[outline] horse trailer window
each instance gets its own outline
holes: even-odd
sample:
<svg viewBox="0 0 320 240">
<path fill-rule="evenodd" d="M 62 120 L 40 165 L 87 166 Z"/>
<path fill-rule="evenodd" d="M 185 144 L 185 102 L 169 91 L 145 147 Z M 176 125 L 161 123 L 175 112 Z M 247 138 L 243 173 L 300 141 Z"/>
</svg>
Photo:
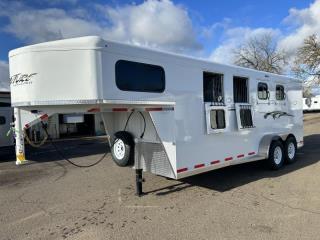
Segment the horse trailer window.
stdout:
<svg viewBox="0 0 320 240">
<path fill-rule="evenodd" d="M 258 85 L 258 98 L 262 100 L 265 100 L 269 98 L 269 96 L 268 85 L 265 83 L 263 83 L 259 82 Z"/>
<path fill-rule="evenodd" d="M 147 92 L 162 93 L 165 89 L 165 74 L 164 69 L 160 66 L 129 61 L 124 60 L 120 60 L 115 64 L 116 83 L 117 87 L 121 90 L 126 91 Z"/>
<path fill-rule="evenodd" d="M 284 86 L 280 85 L 276 85 L 276 100 L 284 100 L 285 98 Z"/>
<path fill-rule="evenodd" d="M 234 103 L 248 103 L 248 79 L 243 77 L 235 77 L 237 76 L 233 77 L 233 83 L 234 99 Z"/>
<path fill-rule="evenodd" d="M 224 110 L 211 110 L 210 112 L 210 116 L 211 128 L 214 129 L 224 129 L 226 127 L 225 120 L 225 114 Z"/>
<path fill-rule="evenodd" d="M 0 125 L 2 125 L 6 124 L 6 118 L 2 116 L 0 116 Z"/>
<path fill-rule="evenodd" d="M 210 102 L 214 105 L 224 105 L 223 86 L 223 75 L 221 74 L 205 72 L 203 74 L 203 88 L 204 102 Z"/>
</svg>

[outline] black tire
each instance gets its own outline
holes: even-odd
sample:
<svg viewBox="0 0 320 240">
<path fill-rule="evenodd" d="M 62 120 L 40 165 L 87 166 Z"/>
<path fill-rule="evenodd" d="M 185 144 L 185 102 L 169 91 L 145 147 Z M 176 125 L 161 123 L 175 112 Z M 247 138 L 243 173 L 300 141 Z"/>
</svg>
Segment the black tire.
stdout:
<svg viewBox="0 0 320 240">
<path fill-rule="evenodd" d="M 272 141 L 272 142 L 269 149 L 269 156 L 267 160 L 268 165 L 270 169 L 275 170 L 276 170 L 280 169 L 283 165 L 285 156 L 284 149 L 282 142 L 278 140 L 274 141 Z M 280 157 L 278 152 L 278 154 L 277 155 L 276 151 L 279 151 L 279 147 L 281 151 L 281 155 Z M 276 156 L 279 156 L 278 160 L 276 157 Z"/>
<path fill-rule="evenodd" d="M 289 136 L 285 142 L 284 146 L 285 156 L 285 162 L 289 164 L 294 163 L 296 161 L 297 143 L 294 137 L 290 136 L 290 138 Z M 294 147 L 294 149 L 291 148 Z"/>
<path fill-rule="evenodd" d="M 130 133 L 123 131 L 115 133 L 115 138 L 111 148 L 111 154 L 114 161 L 117 165 L 122 167 L 129 166 L 133 165 L 134 161 L 134 143 L 132 135 Z"/>
</svg>

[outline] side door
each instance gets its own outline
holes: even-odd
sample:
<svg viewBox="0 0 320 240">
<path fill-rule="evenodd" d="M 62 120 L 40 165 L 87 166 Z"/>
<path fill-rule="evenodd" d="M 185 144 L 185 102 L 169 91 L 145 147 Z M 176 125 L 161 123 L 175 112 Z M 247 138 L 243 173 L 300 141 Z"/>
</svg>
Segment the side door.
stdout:
<svg viewBox="0 0 320 240">
<path fill-rule="evenodd" d="M 7 132 L 8 132 L 10 128 L 10 124 L 12 120 L 12 113 L 13 115 L 12 109 L 8 107 L 9 108 L 4 108 L 0 109 L 0 147 L 10 146 L 14 145 L 14 143 L 12 135 L 8 136 L 7 137 Z"/>
</svg>

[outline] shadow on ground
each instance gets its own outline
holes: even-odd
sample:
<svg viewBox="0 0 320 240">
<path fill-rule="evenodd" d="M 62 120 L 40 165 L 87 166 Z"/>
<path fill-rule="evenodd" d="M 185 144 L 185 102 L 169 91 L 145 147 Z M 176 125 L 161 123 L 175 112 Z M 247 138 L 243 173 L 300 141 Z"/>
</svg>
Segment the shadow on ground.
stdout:
<svg viewBox="0 0 320 240">
<path fill-rule="evenodd" d="M 96 138 L 80 139 L 76 138 L 72 139 L 65 140 L 53 142 L 58 149 L 65 156 L 68 158 L 73 158 L 84 157 L 98 154 L 102 154 L 109 151 L 108 143 L 106 138 Z M 35 148 L 28 145 L 26 145 L 26 159 L 30 160 L 36 163 L 46 162 L 50 162 L 64 160 L 60 154 L 58 154 L 53 145 L 48 140 L 47 143 L 39 148 Z M 15 156 L 14 151 L 10 151 L 12 152 L 0 154 L 1 162 L 15 161 Z"/>
</svg>

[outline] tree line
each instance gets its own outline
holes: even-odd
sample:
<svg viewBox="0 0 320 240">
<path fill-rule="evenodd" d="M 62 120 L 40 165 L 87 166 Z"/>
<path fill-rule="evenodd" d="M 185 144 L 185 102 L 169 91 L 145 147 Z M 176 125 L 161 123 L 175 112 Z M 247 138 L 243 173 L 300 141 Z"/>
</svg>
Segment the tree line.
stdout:
<svg viewBox="0 0 320 240">
<path fill-rule="evenodd" d="M 264 34 L 250 38 L 237 48 L 233 50 L 234 60 L 234 64 L 240 66 L 259 70 L 279 74 L 284 74 L 289 72 L 298 78 L 302 79 L 304 83 L 304 96 L 308 97 L 312 96 L 311 89 L 314 87 L 319 87 L 320 81 L 320 38 L 315 34 L 311 35 L 304 39 L 303 45 L 299 48 L 297 50 L 293 56 L 284 50 L 278 48 L 275 36 L 271 33 L 264 33 Z"/>
</svg>

